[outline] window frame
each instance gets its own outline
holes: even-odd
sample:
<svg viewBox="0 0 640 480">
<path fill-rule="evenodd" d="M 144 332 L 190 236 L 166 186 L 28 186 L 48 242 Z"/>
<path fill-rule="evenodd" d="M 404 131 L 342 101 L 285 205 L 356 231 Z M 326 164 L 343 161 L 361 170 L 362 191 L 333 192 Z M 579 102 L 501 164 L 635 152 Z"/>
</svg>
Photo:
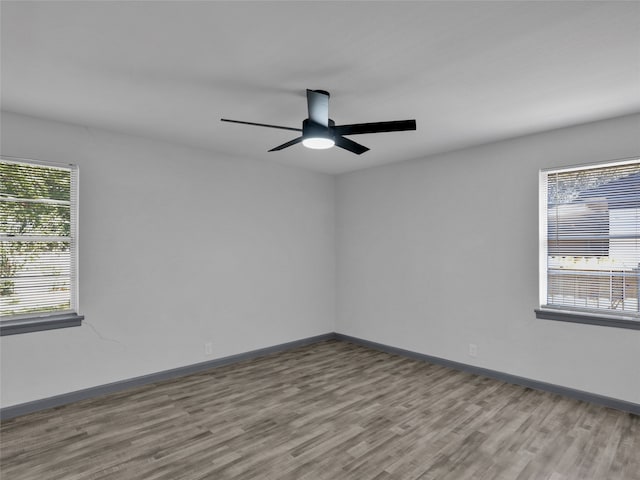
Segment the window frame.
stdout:
<svg viewBox="0 0 640 480">
<path fill-rule="evenodd" d="M 80 326 L 85 316 L 78 314 L 78 239 L 79 186 L 79 169 L 77 165 L 64 163 L 0 155 L 0 160 L 4 162 L 58 168 L 70 171 L 71 176 L 70 195 L 70 221 L 71 227 L 69 237 L 70 244 L 72 245 L 70 253 L 70 309 L 63 311 L 52 311 L 47 313 L 14 315 L 4 318 L 0 318 L 0 336 L 19 334 L 48 330 Z"/>
<path fill-rule="evenodd" d="M 548 257 L 548 234 L 547 230 L 548 222 L 547 214 L 548 210 L 548 196 L 546 188 L 542 188 L 550 174 L 556 173 L 620 166 L 640 162 L 640 157 L 628 157 L 628 158 L 562 167 L 546 168 L 539 171 L 538 187 L 539 195 L 538 217 L 539 221 L 539 299 L 538 308 L 534 309 L 537 319 L 553 320 L 574 323 L 640 330 L 640 319 L 626 315 L 622 312 L 618 315 L 609 311 L 595 312 L 591 310 L 584 310 L 567 306 L 562 307 L 547 305 Z"/>
</svg>

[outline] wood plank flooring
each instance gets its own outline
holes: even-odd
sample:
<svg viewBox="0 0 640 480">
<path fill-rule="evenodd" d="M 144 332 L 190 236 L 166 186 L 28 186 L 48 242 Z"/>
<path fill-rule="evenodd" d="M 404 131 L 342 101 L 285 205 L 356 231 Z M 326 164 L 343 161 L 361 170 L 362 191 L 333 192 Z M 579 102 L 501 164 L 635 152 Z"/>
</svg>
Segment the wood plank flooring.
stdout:
<svg viewBox="0 0 640 480">
<path fill-rule="evenodd" d="M 0 429 L 0 469 L 2 480 L 98 480 L 111 479 L 140 480 L 258 479 L 451 480 L 473 479 L 482 480 L 640 480 L 640 417 L 546 393 L 381 352 L 339 341 L 328 341 L 301 348 L 19 417 L 3 423 Z"/>
</svg>

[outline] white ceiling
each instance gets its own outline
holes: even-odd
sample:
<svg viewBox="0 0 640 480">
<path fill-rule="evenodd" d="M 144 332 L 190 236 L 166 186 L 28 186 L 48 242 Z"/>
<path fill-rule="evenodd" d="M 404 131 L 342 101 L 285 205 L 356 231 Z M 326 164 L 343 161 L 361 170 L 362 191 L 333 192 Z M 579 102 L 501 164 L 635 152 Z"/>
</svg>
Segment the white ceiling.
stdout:
<svg viewBox="0 0 640 480">
<path fill-rule="evenodd" d="M 298 166 L 334 174 L 409 159 L 487 142 L 640 111 L 640 2 L 453 2 L 41 2 L 1 2 L 2 109 L 181 143 L 223 153 Z M 305 88 L 327 90 L 331 93 L 330 116 L 339 124 L 416 118 L 418 131 L 353 136 L 372 150 L 358 156 L 337 148 L 325 151 L 306 150 L 301 144 L 273 154 L 266 151 L 298 135 L 294 132 L 222 123 L 220 117 L 298 127 L 306 116 Z"/>
</svg>

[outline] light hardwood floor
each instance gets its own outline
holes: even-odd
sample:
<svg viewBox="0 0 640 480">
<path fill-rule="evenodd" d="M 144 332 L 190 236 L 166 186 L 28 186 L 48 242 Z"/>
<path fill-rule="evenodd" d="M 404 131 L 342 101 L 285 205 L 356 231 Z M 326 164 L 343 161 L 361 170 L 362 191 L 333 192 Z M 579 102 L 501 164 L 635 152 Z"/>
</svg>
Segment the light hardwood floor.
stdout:
<svg viewBox="0 0 640 480">
<path fill-rule="evenodd" d="M 634 415 L 405 358 L 338 341 L 329 341 L 245 362 L 28 415 L 4 422 L 0 430 L 2 480 L 38 479 L 91 480 L 105 479 L 144 480 L 246 479 L 339 479 L 538 480 L 630 480 L 640 479 L 640 417 Z"/>
</svg>

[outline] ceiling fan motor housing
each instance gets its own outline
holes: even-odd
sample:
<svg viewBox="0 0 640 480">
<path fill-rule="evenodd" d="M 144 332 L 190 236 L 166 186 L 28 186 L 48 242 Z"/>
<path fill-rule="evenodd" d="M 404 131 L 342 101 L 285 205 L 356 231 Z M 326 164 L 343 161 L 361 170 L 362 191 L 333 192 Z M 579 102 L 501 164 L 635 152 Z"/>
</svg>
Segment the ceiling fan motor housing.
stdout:
<svg viewBox="0 0 640 480">
<path fill-rule="evenodd" d="M 328 127 L 315 122 L 309 119 L 305 119 L 303 122 L 303 128 L 302 126 L 303 134 L 303 138 L 325 138 L 335 140 L 335 136 L 333 131 L 334 121 L 330 119 L 328 121 Z"/>
</svg>

